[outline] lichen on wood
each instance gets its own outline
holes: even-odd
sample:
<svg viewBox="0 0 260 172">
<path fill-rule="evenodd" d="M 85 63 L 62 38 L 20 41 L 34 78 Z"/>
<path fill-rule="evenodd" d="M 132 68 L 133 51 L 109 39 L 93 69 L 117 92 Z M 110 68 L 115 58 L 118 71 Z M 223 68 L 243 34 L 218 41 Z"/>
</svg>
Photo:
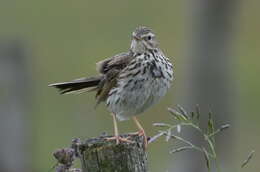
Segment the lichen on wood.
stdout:
<svg viewBox="0 0 260 172">
<path fill-rule="evenodd" d="M 79 146 L 80 156 L 82 167 L 83 172 L 148 172 L 147 165 L 147 155 L 144 146 L 144 138 L 141 136 L 131 134 L 121 135 L 124 138 L 128 137 L 132 141 L 131 143 L 125 142 L 121 142 L 118 144 L 116 144 L 115 140 L 109 141 L 106 139 L 110 136 L 103 136 L 96 138 L 89 139 L 87 140 Z"/>
</svg>

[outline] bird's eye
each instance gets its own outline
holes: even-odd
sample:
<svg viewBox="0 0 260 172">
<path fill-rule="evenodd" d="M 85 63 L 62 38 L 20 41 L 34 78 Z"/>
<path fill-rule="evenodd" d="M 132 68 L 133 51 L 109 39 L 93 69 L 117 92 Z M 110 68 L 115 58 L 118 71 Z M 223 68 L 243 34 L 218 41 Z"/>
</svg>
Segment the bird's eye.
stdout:
<svg viewBox="0 0 260 172">
<path fill-rule="evenodd" d="M 151 40 L 153 38 L 151 36 L 147 36 L 147 40 Z"/>
</svg>

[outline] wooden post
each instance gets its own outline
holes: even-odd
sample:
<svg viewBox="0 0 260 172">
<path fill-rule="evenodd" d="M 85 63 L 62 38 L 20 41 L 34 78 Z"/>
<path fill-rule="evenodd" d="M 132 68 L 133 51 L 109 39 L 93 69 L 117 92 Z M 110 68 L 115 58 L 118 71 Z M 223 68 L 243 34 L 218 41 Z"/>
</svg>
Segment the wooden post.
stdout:
<svg viewBox="0 0 260 172">
<path fill-rule="evenodd" d="M 79 146 L 80 158 L 82 165 L 82 171 L 85 172 L 148 172 L 147 165 L 147 155 L 145 151 L 144 145 L 144 141 L 142 136 L 135 135 L 131 135 L 122 135 L 123 138 L 129 137 L 132 143 L 121 142 L 117 145 L 114 140 L 110 141 L 107 140 L 108 136 L 103 136 L 96 138 L 89 139 L 87 140 Z"/>
<path fill-rule="evenodd" d="M 32 82 L 29 70 L 30 62 L 28 57 L 27 48 L 21 40 L 6 38 L 8 39 L 0 39 L 0 89 L 1 87 L 0 96 L 0 136 L 1 140 L 0 145 L 0 171 L 7 172 L 19 171 L 20 172 L 26 172 L 30 171 L 31 165 L 30 160 L 31 152 L 30 154 L 31 147 L 29 146 L 31 142 L 31 123 L 29 112 L 30 112 L 31 94 L 32 93 L 31 86 L 31 82 Z"/>
<path fill-rule="evenodd" d="M 232 63 L 233 58 L 232 55 L 233 40 L 235 28 L 234 24 L 237 20 L 237 8 L 239 4 L 239 0 L 197 0 L 199 1 L 189 0 L 187 3 L 188 28 L 187 39 L 187 47 L 184 49 L 187 56 L 183 67 L 178 66 L 183 70 L 183 72 L 179 72 L 184 78 L 178 82 L 181 91 L 178 91 L 178 103 L 184 106 L 186 110 L 191 111 L 194 107 L 195 104 L 199 104 L 202 112 L 206 114 L 209 109 L 215 114 L 218 114 L 215 117 L 216 125 L 221 125 L 220 121 L 229 121 L 235 113 L 235 106 L 237 98 L 235 93 L 236 91 L 234 80 L 232 73 L 233 68 Z M 184 155 L 174 164 L 174 169 L 181 172 L 186 171 L 196 171 L 203 172 L 207 171 L 203 163 L 201 163 L 201 159 L 197 158 L 198 155 L 194 152 L 188 156 Z M 231 130 L 224 134 L 227 139 L 220 139 L 222 147 L 218 147 L 220 151 L 225 152 L 227 147 L 230 150 L 232 144 L 230 142 L 233 135 Z M 190 132 L 185 137 L 190 138 L 196 144 L 200 146 L 203 142 L 201 138 L 197 137 L 196 133 Z M 227 156 L 222 157 L 220 160 L 225 167 L 229 167 L 232 153 Z M 201 124 L 206 124 L 207 116 L 203 116 L 201 119 Z M 177 165 L 187 161 L 187 165 Z"/>
</svg>

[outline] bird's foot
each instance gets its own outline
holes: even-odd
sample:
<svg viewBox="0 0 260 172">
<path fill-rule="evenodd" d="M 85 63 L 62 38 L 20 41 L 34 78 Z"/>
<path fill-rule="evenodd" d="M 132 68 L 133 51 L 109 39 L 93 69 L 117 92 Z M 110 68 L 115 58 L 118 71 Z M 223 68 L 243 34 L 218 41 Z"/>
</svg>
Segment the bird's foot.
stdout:
<svg viewBox="0 0 260 172">
<path fill-rule="evenodd" d="M 145 137 L 144 138 L 144 144 L 146 150 L 148 146 L 148 140 L 146 134 L 144 130 L 140 130 L 137 132 L 131 134 L 141 136 Z"/>
<path fill-rule="evenodd" d="M 130 137 L 123 138 L 123 137 L 118 136 L 114 136 L 112 137 L 106 138 L 107 141 L 116 140 L 116 144 L 119 144 L 120 142 L 133 143 L 133 141 L 129 140 Z"/>
</svg>

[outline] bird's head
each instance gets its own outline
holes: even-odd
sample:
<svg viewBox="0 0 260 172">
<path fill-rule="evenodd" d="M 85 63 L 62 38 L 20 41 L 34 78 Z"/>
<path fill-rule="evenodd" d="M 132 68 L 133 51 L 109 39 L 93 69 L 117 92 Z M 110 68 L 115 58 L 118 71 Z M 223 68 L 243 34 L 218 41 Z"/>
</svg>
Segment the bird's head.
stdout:
<svg viewBox="0 0 260 172">
<path fill-rule="evenodd" d="M 132 35 L 131 50 L 135 53 L 142 53 L 148 50 L 156 49 L 158 46 L 157 39 L 156 41 L 155 35 L 150 28 L 144 27 L 145 26 L 140 26 L 136 28 Z"/>
</svg>

